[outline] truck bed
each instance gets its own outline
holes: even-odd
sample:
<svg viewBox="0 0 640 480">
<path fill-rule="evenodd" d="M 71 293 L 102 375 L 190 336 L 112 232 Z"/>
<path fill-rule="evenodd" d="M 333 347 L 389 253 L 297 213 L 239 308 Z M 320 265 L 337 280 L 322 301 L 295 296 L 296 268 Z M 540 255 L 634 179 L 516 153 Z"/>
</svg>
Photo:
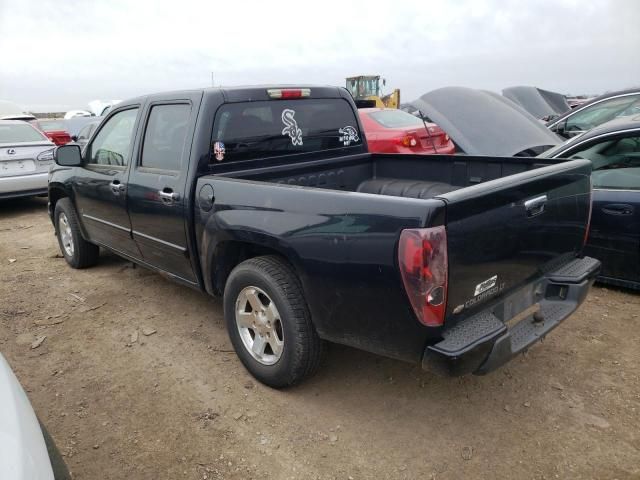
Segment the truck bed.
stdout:
<svg viewBox="0 0 640 480">
<path fill-rule="evenodd" d="M 245 162 L 239 164 L 215 165 L 215 174 L 233 178 L 336 190 L 376 194 L 412 198 L 427 199 L 462 188 L 519 173 L 558 162 L 534 158 L 433 155 L 362 154 L 346 157 L 320 159 L 282 164 L 278 159 L 274 159 L 271 165 L 265 166 L 268 160 Z M 252 169 L 250 162 L 260 166 Z"/>
<path fill-rule="evenodd" d="M 206 184 L 215 199 L 211 211 L 196 210 L 196 235 L 205 244 L 224 245 L 228 241 L 261 245 L 262 251 L 274 251 L 290 259 L 300 275 L 318 332 L 322 338 L 403 359 L 419 356 L 428 335 L 435 342 L 442 338 L 436 328 L 428 332 L 419 325 L 410 309 L 398 272 L 397 245 L 402 229 L 446 225 L 448 234 L 449 282 L 445 328 L 450 328 L 486 308 L 489 300 L 514 292 L 556 267 L 579 255 L 588 218 L 590 162 L 582 161 L 540 163 L 539 159 L 434 155 L 360 154 L 335 158 L 296 159 L 289 157 L 217 164 L 196 183 L 199 192 Z M 528 216 L 527 200 L 545 197 L 545 214 Z M 203 264 L 215 264 L 216 253 L 214 245 L 204 251 Z M 212 279 L 206 288 L 218 292 L 225 275 Z M 209 239 L 208 233 L 223 229 L 230 238 Z M 496 285 L 479 296 L 478 287 L 495 281 Z"/>
</svg>

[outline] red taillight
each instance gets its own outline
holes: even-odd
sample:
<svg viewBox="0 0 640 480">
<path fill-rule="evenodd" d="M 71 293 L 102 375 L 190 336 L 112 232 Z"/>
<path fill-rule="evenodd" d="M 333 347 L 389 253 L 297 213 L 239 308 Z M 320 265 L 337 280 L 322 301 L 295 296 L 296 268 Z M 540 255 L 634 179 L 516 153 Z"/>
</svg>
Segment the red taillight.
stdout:
<svg viewBox="0 0 640 480">
<path fill-rule="evenodd" d="M 279 99 L 289 99 L 306 97 L 310 97 L 310 89 L 306 88 L 300 89 L 268 89 L 267 92 L 270 98 Z"/>
<path fill-rule="evenodd" d="M 410 147 L 408 148 L 416 147 L 420 145 L 419 139 L 417 137 L 414 133 L 409 133 L 399 138 L 397 141 L 399 144 L 405 147 Z"/>
<path fill-rule="evenodd" d="M 446 307 L 448 266 L 446 230 L 444 226 L 423 229 L 408 229 L 401 232 L 399 243 L 399 265 L 404 286 L 414 311 L 420 322 L 428 326 L 443 326 Z"/>
</svg>

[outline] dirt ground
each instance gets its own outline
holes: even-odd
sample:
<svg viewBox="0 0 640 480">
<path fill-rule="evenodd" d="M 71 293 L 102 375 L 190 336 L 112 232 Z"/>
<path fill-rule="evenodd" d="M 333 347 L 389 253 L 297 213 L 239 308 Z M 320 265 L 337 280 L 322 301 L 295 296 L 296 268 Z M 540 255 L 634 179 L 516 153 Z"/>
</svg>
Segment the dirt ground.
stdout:
<svg viewBox="0 0 640 480">
<path fill-rule="evenodd" d="M 497 372 L 485 377 L 441 378 L 408 364 L 332 344 L 320 373 L 301 386 L 280 392 L 255 383 L 231 350 L 223 322 L 221 303 L 104 252 L 99 266 L 83 271 L 71 270 L 60 257 L 44 198 L 0 203 L 0 350 L 14 369 L 77 479 L 458 479 L 462 478 L 605 479 L 640 478 L 640 294 L 594 287 L 583 307 L 544 341 Z"/>
</svg>

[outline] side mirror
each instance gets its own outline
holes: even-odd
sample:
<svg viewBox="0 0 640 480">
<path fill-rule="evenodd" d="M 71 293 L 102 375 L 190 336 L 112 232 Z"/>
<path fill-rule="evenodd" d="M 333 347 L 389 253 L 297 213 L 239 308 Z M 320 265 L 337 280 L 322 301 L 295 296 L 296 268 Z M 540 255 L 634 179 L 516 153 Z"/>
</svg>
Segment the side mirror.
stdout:
<svg viewBox="0 0 640 480">
<path fill-rule="evenodd" d="M 567 119 L 565 119 L 565 120 L 559 123 L 555 126 L 555 132 L 560 135 L 561 135 L 565 134 L 567 122 Z"/>
<path fill-rule="evenodd" d="M 71 138 L 71 139 L 73 142 L 77 142 L 78 141 L 78 137 L 76 135 L 72 135 Z"/>
<path fill-rule="evenodd" d="M 67 144 L 67 145 L 57 147 L 54 153 L 54 158 L 57 165 L 64 166 L 82 166 L 82 159 L 80 146 L 78 145 Z"/>
</svg>

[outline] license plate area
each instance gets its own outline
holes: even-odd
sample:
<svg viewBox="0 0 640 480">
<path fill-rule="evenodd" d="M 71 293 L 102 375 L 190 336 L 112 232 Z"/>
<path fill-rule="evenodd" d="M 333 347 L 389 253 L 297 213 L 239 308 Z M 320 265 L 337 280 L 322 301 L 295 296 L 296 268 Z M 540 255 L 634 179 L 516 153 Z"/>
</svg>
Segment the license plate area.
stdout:
<svg viewBox="0 0 640 480">
<path fill-rule="evenodd" d="M 5 175 L 19 175 L 23 173 L 27 173 L 32 172 L 36 170 L 36 166 L 34 160 L 12 160 L 8 161 L 4 161 L 0 162 L 0 174 Z"/>
<path fill-rule="evenodd" d="M 543 281 L 538 281 L 510 295 L 500 304 L 493 310 L 494 315 L 503 321 L 506 327 L 510 330 L 523 320 L 529 318 L 533 315 L 541 310 L 540 300 L 543 300 L 544 294 Z"/>
<path fill-rule="evenodd" d="M 521 321 L 531 316 L 540 311 L 540 303 L 535 303 L 537 304 L 532 305 L 504 322 L 508 329 L 511 329 Z"/>
</svg>

